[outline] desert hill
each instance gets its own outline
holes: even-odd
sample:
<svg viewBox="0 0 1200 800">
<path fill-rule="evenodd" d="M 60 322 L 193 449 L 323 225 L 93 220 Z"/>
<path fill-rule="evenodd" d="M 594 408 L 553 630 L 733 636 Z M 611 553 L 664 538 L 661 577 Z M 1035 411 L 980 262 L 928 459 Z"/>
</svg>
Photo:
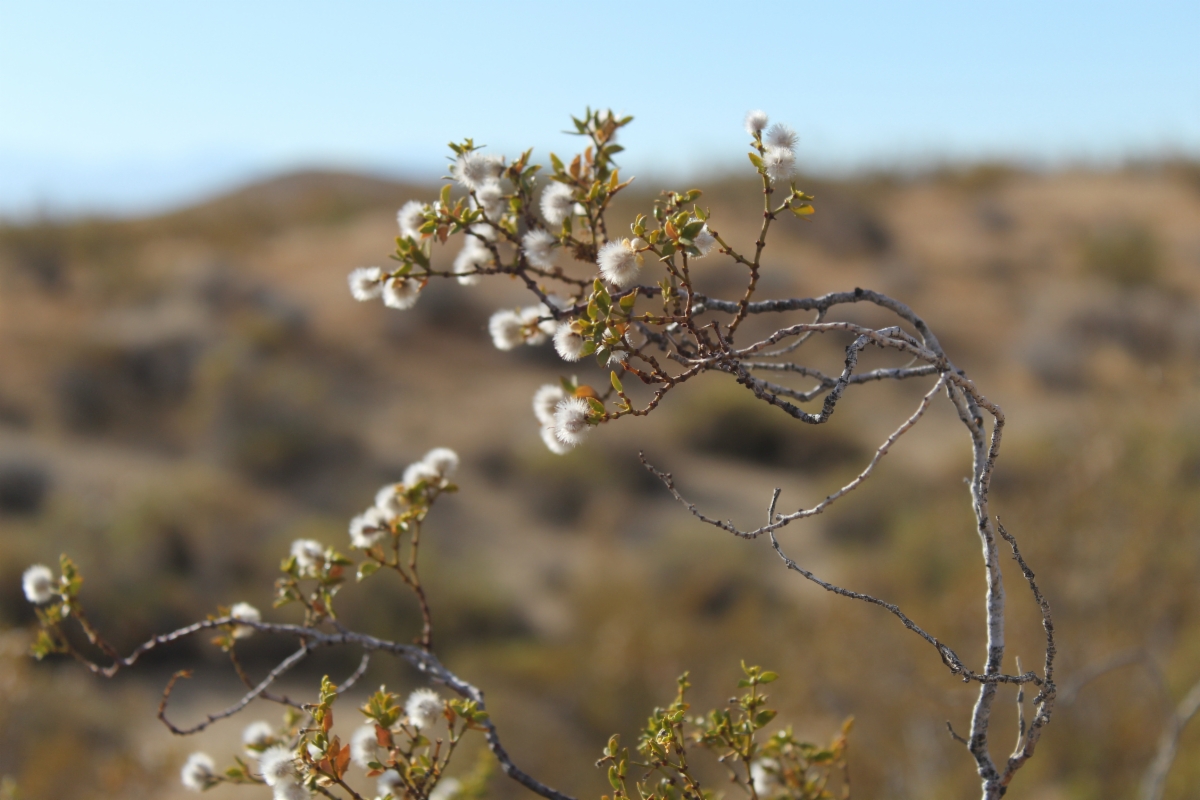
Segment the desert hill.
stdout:
<svg viewBox="0 0 1200 800">
<path fill-rule="evenodd" d="M 353 302 L 344 280 L 351 267 L 384 263 L 394 244 L 396 207 L 438 189 L 336 172 L 284 175 L 183 210 L 145 219 L 50 221 L 0 228 L 0 628 L 25 625 L 32 617 L 17 588 L 23 567 L 70 551 L 84 571 L 94 618 L 124 646 L 243 598 L 267 609 L 272 576 L 291 539 L 303 536 L 344 544 L 346 520 L 431 446 L 451 446 L 463 455 L 462 491 L 430 518 L 432 595 L 445 659 L 486 687 L 515 759 L 562 788 L 598 797 L 606 782 L 590 765 L 612 731 L 630 738 L 654 704 L 668 701 L 676 674 L 691 669 L 699 703 L 720 701 L 743 658 L 779 671 L 780 714 L 817 739 L 853 713 L 852 763 L 862 797 L 955 798 L 973 783 L 969 762 L 944 732 L 947 717 L 961 728 L 971 695 L 889 617 L 830 598 L 784 571 L 763 542 L 737 542 L 697 523 L 636 465 L 638 449 L 675 474 L 691 495 L 721 516 L 757 520 L 774 485 L 791 506 L 812 501 L 845 481 L 928 387 L 872 387 L 844 406 L 826 431 L 801 430 L 714 378 L 667 402 L 661 415 L 604 430 L 566 458 L 542 447 L 528 403 L 536 387 L 564 375 L 607 381 L 595 367 L 564 365 L 547 347 L 496 352 L 484 330 L 491 311 L 524 301 L 518 287 L 503 279 L 474 288 L 432 284 L 410 313 Z M 994 167 L 915 175 L 803 181 L 819 209 L 811 222 L 791 220 L 772 233 L 761 295 L 802 296 L 866 285 L 902 299 L 929 320 L 950 354 L 1010 416 L 993 500 L 1047 587 L 1061 633 L 1064 676 L 1123 652 L 1145 653 L 1163 677 L 1135 666 L 1089 685 L 1056 718 L 1033 767 L 1018 778 L 1021 797 L 1128 797 L 1148 759 L 1167 703 L 1200 677 L 1200 231 L 1200 183 L 1189 165 L 1157 164 L 1105 172 L 1034 173 Z M 960 482 L 967 452 L 945 407 L 897 449 L 855 501 L 787 534 L 791 548 L 814 571 L 897 602 L 979 662 L 982 573 Z M 4 633 L 12 680 L 0 681 L 0 773 L 16 778 L 25 797 L 160 797 L 188 744 L 169 740 L 153 719 L 160 678 L 187 658 L 215 659 L 206 645 L 164 655 L 137 679 L 102 686 L 68 664 L 32 666 L 21 661 L 22 632 Z M 343 614 L 375 632 L 406 638 L 416 630 L 414 608 L 380 583 L 345 590 Z M 746 244 L 758 231 L 753 183 L 695 180 L 721 234 Z M 1013 582 L 1013 654 L 1039 654 L 1035 611 Z M 736 298 L 745 276 L 714 257 L 697 267 L 703 286 Z M 222 704 L 232 685 L 206 676 L 187 702 Z M 1171 778 L 1177 791 L 1200 778 L 1200 758 L 1182 758 Z M 640 187 L 612 215 L 617 222 L 650 205 L 650 187 Z M 380 663 L 368 682 L 412 686 L 413 675 Z M 230 749 L 242 727 L 234 722 L 203 741 L 214 753 Z M 56 723 L 65 704 L 87 709 L 89 725 L 71 730 Z M 279 647 L 257 641 L 246 656 L 261 671 Z M 307 677 L 354 668 L 350 656 L 314 665 Z M 842 341 L 819 350 L 824 366 L 839 364 Z M 1199 729 L 1184 739 L 1185 752 L 1200 753 Z M 496 793 L 515 797 L 515 788 L 496 779 Z"/>
</svg>

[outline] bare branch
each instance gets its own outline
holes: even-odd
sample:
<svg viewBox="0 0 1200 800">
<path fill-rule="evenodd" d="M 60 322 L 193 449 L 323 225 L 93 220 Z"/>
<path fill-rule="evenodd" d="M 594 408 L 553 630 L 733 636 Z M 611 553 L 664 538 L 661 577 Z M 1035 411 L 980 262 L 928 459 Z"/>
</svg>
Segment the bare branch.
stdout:
<svg viewBox="0 0 1200 800">
<path fill-rule="evenodd" d="M 1143 778 L 1140 796 L 1142 800 L 1161 800 L 1165 789 L 1166 780 L 1176 756 L 1180 738 L 1186 726 L 1200 710 L 1200 682 L 1196 682 L 1178 705 L 1170 717 L 1160 739 L 1155 758 Z"/>
</svg>

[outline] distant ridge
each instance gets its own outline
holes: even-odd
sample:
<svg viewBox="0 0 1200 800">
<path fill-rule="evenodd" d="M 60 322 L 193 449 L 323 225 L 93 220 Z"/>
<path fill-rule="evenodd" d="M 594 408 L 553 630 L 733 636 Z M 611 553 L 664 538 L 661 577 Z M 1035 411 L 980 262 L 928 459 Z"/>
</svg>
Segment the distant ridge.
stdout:
<svg viewBox="0 0 1200 800">
<path fill-rule="evenodd" d="M 153 223 L 177 229 L 202 229 L 236 220 L 239 227 L 246 226 L 260 231 L 298 224 L 332 224 L 371 210 L 397 207 L 408 199 L 431 196 L 437 190 L 430 185 L 407 183 L 359 173 L 318 170 L 305 170 L 256 181 L 197 204 L 163 214 L 145 217 L 133 223 Z"/>
</svg>

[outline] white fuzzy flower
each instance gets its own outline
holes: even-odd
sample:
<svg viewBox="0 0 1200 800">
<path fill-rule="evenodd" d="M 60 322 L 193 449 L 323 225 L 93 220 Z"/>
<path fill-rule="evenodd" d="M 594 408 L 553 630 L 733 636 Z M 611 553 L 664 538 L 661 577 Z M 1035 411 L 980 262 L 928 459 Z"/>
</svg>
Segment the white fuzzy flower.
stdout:
<svg viewBox="0 0 1200 800">
<path fill-rule="evenodd" d="M 26 599 L 31 603 L 39 605 L 46 603 L 58 595 L 58 583 L 53 572 L 45 565 L 38 564 L 30 567 L 23 573 L 22 586 Z"/>
<path fill-rule="evenodd" d="M 451 168 L 452 176 L 467 189 L 474 190 L 480 188 L 485 182 L 498 180 L 504 168 L 504 157 L 496 155 L 490 155 L 477 151 L 473 151 L 461 154 Z"/>
<path fill-rule="evenodd" d="M 788 125 L 781 123 L 777 123 L 767 130 L 765 139 L 768 147 L 780 148 L 789 150 L 793 150 L 798 140 L 796 132 Z"/>
<path fill-rule="evenodd" d="M 296 560 L 297 565 L 302 573 L 311 572 L 323 567 L 325 559 L 325 548 L 317 541 L 310 539 L 298 539 L 293 542 L 291 548 L 291 554 Z"/>
<path fill-rule="evenodd" d="M 572 397 L 561 401 L 556 409 L 555 420 L 555 434 L 559 441 L 566 445 L 573 446 L 579 445 L 584 439 L 589 429 L 587 421 L 590 411 L 590 406 L 584 398 Z"/>
<path fill-rule="evenodd" d="M 443 777 L 428 795 L 428 800 L 451 800 L 462 790 L 462 785 L 460 781 L 452 777 Z"/>
<path fill-rule="evenodd" d="M 405 796 L 403 781 L 399 773 L 393 769 L 388 769 L 379 776 L 377 783 L 377 792 L 380 798 L 390 795 L 396 800 Z"/>
<path fill-rule="evenodd" d="M 386 306 L 397 309 L 404 310 L 411 308 L 415 305 L 422 287 L 420 282 L 410 277 L 395 277 L 385 282 L 383 288 L 383 301 Z"/>
<path fill-rule="evenodd" d="M 273 800 L 307 800 L 313 797 L 312 793 L 300 783 L 290 782 L 292 783 L 282 783 L 275 786 L 273 790 Z"/>
<path fill-rule="evenodd" d="M 758 110 L 754 110 L 747 113 L 744 123 L 746 131 L 752 136 L 761 133 L 766 127 L 768 123 L 768 116 L 764 111 Z"/>
<path fill-rule="evenodd" d="M 705 225 L 697 235 L 693 239 L 694 246 L 700 251 L 699 255 L 692 258 L 699 258 L 708 254 L 717 243 L 716 239 Z"/>
<path fill-rule="evenodd" d="M 525 329 L 526 344 L 533 346 L 540 345 L 546 342 L 550 336 L 556 332 L 557 324 L 553 318 L 550 310 L 543 302 L 535 306 L 524 307 L 518 312 Z M 543 319 L 550 316 L 550 319 Z"/>
<path fill-rule="evenodd" d="M 557 227 L 561 226 L 566 218 L 574 212 L 575 202 L 573 189 L 564 183 L 553 182 L 543 191 L 540 201 L 542 215 L 551 226 Z"/>
<path fill-rule="evenodd" d="M 377 736 L 374 722 L 364 725 L 354 731 L 350 740 L 351 761 L 363 769 L 369 769 L 370 762 L 374 761 L 378 762 L 379 752 Z"/>
<path fill-rule="evenodd" d="M 792 150 L 786 148 L 768 147 L 763 158 L 766 171 L 772 181 L 786 180 L 792 174 L 795 164 L 795 156 Z"/>
<path fill-rule="evenodd" d="M 256 758 L 259 752 L 272 744 L 275 739 L 275 730 L 267 721 L 257 721 L 250 724 L 243 730 L 242 741 L 248 755 Z"/>
<path fill-rule="evenodd" d="M 375 496 L 375 507 L 385 520 L 390 520 L 402 514 L 406 508 L 406 501 L 398 495 L 398 491 L 403 489 L 402 485 L 390 483 L 380 487 Z"/>
<path fill-rule="evenodd" d="M 352 518 L 349 524 L 349 533 L 352 547 L 365 550 L 372 547 L 388 532 L 385 526 L 388 518 L 378 506 L 373 506 L 362 513 Z M 394 489 L 391 495 L 395 496 Z"/>
<path fill-rule="evenodd" d="M 469 286 L 479 284 L 480 276 L 477 271 L 486 268 L 492 259 L 491 251 L 477 238 L 473 236 L 468 236 L 453 263 L 453 271 L 457 277 L 457 281 L 460 285 Z"/>
<path fill-rule="evenodd" d="M 251 604 L 244 602 L 239 602 L 232 607 L 229 613 L 232 618 L 248 622 L 260 623 L 262 618 L 259 610 Z M 247 638 L 255 633 L 255 628 L 248 625 L 234 625 L 232 635 L 238 639 Z"/>
<path fill-rule="evenodd" d="M 441 484 L 441 476 L 433 466 L 422 460 L 410 464 L 403 473 L 402 480 L 406 487 L 411 488 L 423 481 L 431 485 L 437 486 Z"/>
<path fill-rule="evenodd" d="M 427 688 L 421 688 L 412 692 L 407 699 L 405 705 L 405 712 L 411 724 L 418 728 L 431 728 L 443 714 L 444 706 L 442 698 L 434 690 Z"/>
<path fill-rule="evenodd" d="M 259 758 L 259 771 L 264 781 L 272 787 L 283 784 L 294 783 L 298 776 L 296 769 L 294 750 L 286 745 L 275 745 L 263 751 Z"/>
<path fill-rule="evenodd" d="M 635 280 L 643 262 L 643 257 L 635 251 L 629 239 L 618 241 L 612 241 L 605 244 L 599 251 L 597 261 L 602 276 L 610 283 L 622 288 L 627 286 Z"/>
<path fill-rule="evenodd" d="M 204 752 L 194 752 L 188 758 L 181 770 L 181 781 L 184 787 L 195 792 L 203 791 L 215 782 L 215 765 L 213 759 Z"/>
<path fill-rule="evenodd" d="M 499 221 L 507 209 L 507 203 L 503 188 L 497 179 L 486 179 L 476 191 L 476 198 L 488 218 L 493 221 Z"/>
<path fill-rule="evenodd" d="M 379 267 L 359 267 L 349 273 L 348 282 L 351 293 L 355 300 L 362 302 L 378 298 L 382 292 L 381 278 L 383 273 Z"/>
<path fill-rule="evenodd" d="M 527 232 L 522 239 L 522 250 L 529 262 L 534 266 L 545 269 L 554 268 L 554 250 L 558 242 L 556 237 L 547 231 L 540 229 L 534 229 Z"/>
<path fill-rule="evenodd" d="M 498 311 L 491 316 L 488 323 L 488 329 L 496 348 L 502 350 L 511 350 L 523 343 L 525 339 L 524 330 L 524 323 L 521 317 L 517 312 L 505 309 Z"/>
<path fill-rule="evenodd" d="M 405 203 L 399 210 L 397 214 L 397 220 L 400 230 L 401 236 L 411 238 L 415 241 L 419 241 L 422 236 L 419 229 L 425 224 L 425 205 L 419 201 L 413 200 Z"/>
<path fill-rule="evenodd" d="M 567 397 L 561 385 L 555 384 L 544 384 L 536 391 L 533 397 L 533 410 L 536 418 L 542 425 L 549 425 L 553 423 L 555 413 L 558 403 Z"/>
<path fill-rule="evenodd" d="M 457 469 L 460 463 L 459 457 L 455 451 L 444 447 L 432 448 L 421 460 L 427 465 L 438 475 L 443 478 L 449 478 Z"/>
<path fill-rule="evenodd" d="M 551 423 L 542 427 L 541 432 L 541 436 L 544 443 L 551 452 L 557 455 L 564 455 L 570 451 L 572 447 L 563 443 L 557 439 L 555 425 Z"/>
<path fill-rule="evenodd" d="M 778 793 L 780 786 L 776 772 L 779 768 L 778 762 L 773 759 L 759 759 L 752 762 L 750 766 L 750 774 L 754 789 L 759 798 L 764 800 Z"/>
<path fill-rule="evenodd" d="M 582 357 L 585 341 L 582 335 L 569 324 L 560 324 L 554 336 L 554 347 L 561 358 L 567 361 L 577 361 Z"/>
<path fill-rule="evenodd" d="M 630 247 L 636 251 L 643 251 L 649 248 L 648 242 L 640 237 L 636 237 L 630 241 Z"/>
</svg>

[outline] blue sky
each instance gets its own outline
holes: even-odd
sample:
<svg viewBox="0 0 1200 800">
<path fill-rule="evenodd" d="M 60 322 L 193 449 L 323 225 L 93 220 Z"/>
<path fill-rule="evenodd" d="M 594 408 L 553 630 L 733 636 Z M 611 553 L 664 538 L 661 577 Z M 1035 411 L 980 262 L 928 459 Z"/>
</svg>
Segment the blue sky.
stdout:
<svg viewBox="0 0 1200 800">
<path fill-rule="evenodd" d="M 637 119 L 624 137 L 626 166 L 642 174 L 688 174 L 742 163 L 741 120 L 747 108 L 762 108 L 801 132 L 800 164 L 808 170 L 830 172 L 995 158 L 1045 165 L 1200 152 L 1200 2 L 907 2 L 675 3 L 276 2 L 272 1 L 72 2 L 0 0 L 0 215 L 26 215 L 35 210 L 134 213 L 189 201 L 251 178 L 293 168 L 319 166 L 418 176 L 439 174 L 448 140 L 470 135 L 500 151 L 567 149 L 566 116 L 587 104 L 627 111 Z"/>
</svg>

